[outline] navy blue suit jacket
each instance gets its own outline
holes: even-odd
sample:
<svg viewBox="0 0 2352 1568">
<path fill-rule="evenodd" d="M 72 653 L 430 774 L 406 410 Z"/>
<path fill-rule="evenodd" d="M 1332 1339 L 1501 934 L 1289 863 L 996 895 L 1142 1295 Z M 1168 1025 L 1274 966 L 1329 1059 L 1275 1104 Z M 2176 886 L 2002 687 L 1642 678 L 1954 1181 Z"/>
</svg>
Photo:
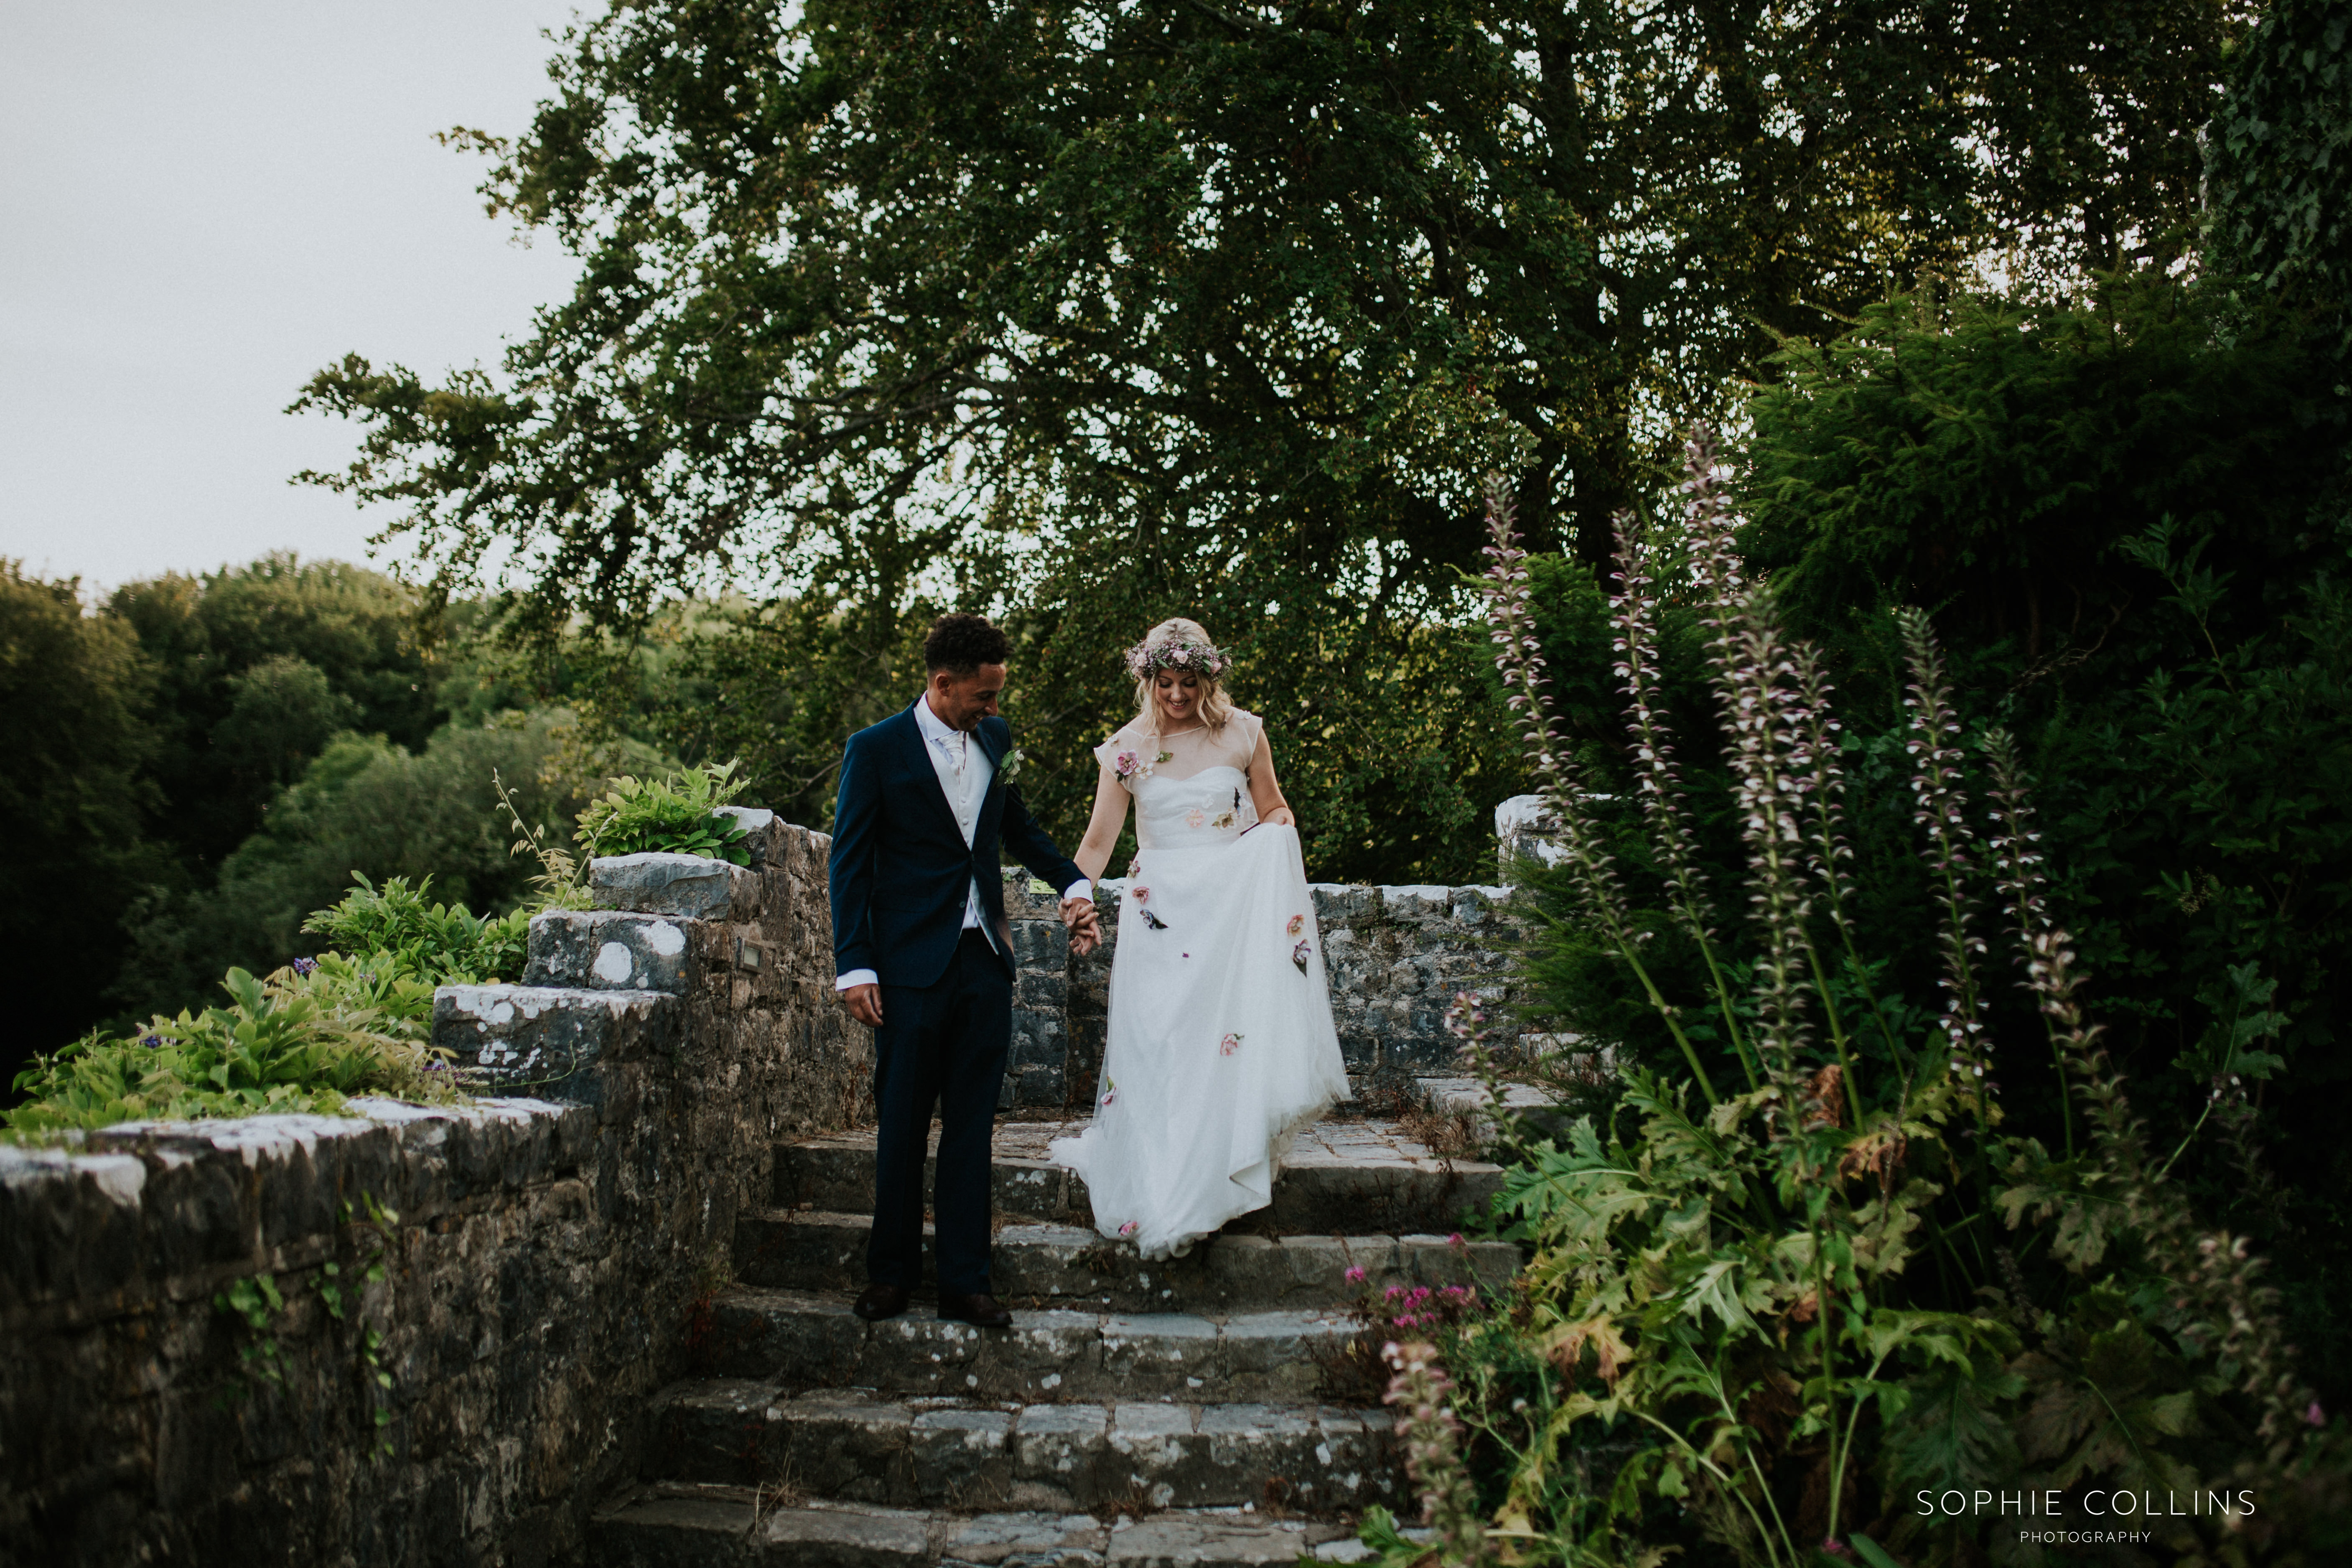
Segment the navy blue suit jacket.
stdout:
<svg viewBox="0 0 2352 1568">
<path fill-rule="evenodd" d="M 1084 876 L 1031 818 L 1016 789 L 1003 781 L 1003 759 L 1010 749 L 1010 728 L 1002 717 L 983 718 L 973 738 L 992 762 L 992 777 L 979 812 L 972 844 L 966 847 L 911 707 L 850 737 L 842 763 L 829 868 L 836 973 L 872 968 L 884 985 L 928 987 L 943 974 L 961 938 L 968 887 L 977 878 L 982 918 L 996 937 L 999 954 L 1012 971 L 1012 935 L 1004 911 L 999 844 L 1058 893 Z"/>
</svg>

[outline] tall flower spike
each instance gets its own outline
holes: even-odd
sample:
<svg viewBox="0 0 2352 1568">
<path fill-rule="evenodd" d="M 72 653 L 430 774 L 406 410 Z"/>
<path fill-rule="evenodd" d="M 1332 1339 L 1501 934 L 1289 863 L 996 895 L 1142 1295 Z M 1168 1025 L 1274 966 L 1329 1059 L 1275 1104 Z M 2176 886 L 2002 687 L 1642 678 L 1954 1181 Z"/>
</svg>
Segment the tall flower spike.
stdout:
<svg viewBox="0 0 2352 1568">
<path fill-rule="evenodd" d="M 1396 1426 L 1406 1468 L 1421 1497 L 1423 1521 L 1435 1530 L 1438 1560 L 1448 1568 L 1464 1568 L 1488 1561 L 1485 1527 L 1477 1507 L 1476 1491 L 1461 1451 L 1460 1427 L 1449 1404 L 1453 1387 L 1433 1346 L 1424 1342 L 1388 1343 L 1381 1352 L 1392 1373 L 1384 1402 L 1397 1408 Z"/>
<path fill-rule="evenodd" d="M 1486 516 L 1491 541 L 1484 552 L 1493 563 L 1484 575 L 1492 639 L 1498 650 L 1495 664 L 1506 687 L 1507 706 L 1518 718 L 1527 752 L 1536 766 L 1543 793 L 1559 826 L 1564 855 L 1586 915 L 1616 933 L 1630 934 L 1632 927 L 1612 864 L 1601 835 L 1582 811 L 1583 777 L 1558 728 L 1529 599 L 1528 554 L 1518 544 L 1515 523 L 1515 507 L 1499 476 L 1491 476 L 1486 484 Z"/>
<path fill-rule="evenodd" d="M 1632 514 L 1622 511 L 1612 518 L 1621 593 L 1611 600 L 1616 629 L 1614 670 L 1627 701 L 1627 714 L 1633 731 L 1637 795 L 1673 893 L 1672 910 L 1695 941 L 1706 942 L 1713 912 L 1674 754 L 1672 731 L 1659 693 L 1657 605 L 1646 540 L 1637 533 Z"/>
<path fill-rule="evenodd" d="M 1769 590 L 1747 584 L 1740 574 L 1730 511 L 1712 433 L 1700 426 L 1685 448 L 1685 525 L 1707 612 L 1713 679 L 1734 785 L 1735 807 L 1748 852 L 1750 905 L 1766 942 L 1755 975 L 1761 1037 L 1773 1051 L 1772 1069 L 1790 1086 L 1808 1032 L 1803 1014 L 1809 952 L 1805 924 L 1811 909 L 1801 871 L 1806 845 L 1800 815 L 1813 786 L 1812 752 L 1803 742 L 1804 706 L 1796 653 L 1783 639 Z"/>
<path fill-rule="evenodd" d="M 1975 962 L 1986 945 L 1970 929 L 1976 900 L 1971 888 L 1978 871 L 1969 847 L 1975 835 L 1967 821 L 1960 786 L 1962 756 L 1955 740 L 1961 729 L 1951 705 L 1939 649 L 1927 614 L 1914 605 L 1895 611 L 1912 678 L 1906 703 L 1912 714 L 1907 749 L 1912 756 L 1916 824 L 1925 830 L 1927 841 L 1921 853 L 1937 883 L 1936 897 L 1943 910 L 1939 943 L 1944 958 L 1946 1005 L 1942 1025 L 1957 1070 L 1982 1083 L 1988 1064 Z"/>
<path fill-rule="evenodd" d="M 1991 826 L 1987 835 L 1996 888 L 2000 891 L 2028 978 L 2023 984 L 2030 989 L 2041 956 L 2036 945 L 2053 928 L 2041 890 L 2046 881 L 2038 868 L 2042 863 L 2027 786 L 2013 739 L 2004 729 L 1987 731 L 1981 742 L 1993 781 L 1988 814 Z M 2060 1081 L 2063 1130 L 2069 1157 L 2074 1151 L 2074 1135 L 2072 1100 L 2065 1092 L 2066 1067 L 2063 1049 L 2054 1026 L 2048 1031 Z"/>
<path fill-rule="evenodd" d="M 1851 885 L 1842 862 L 1853 858 L 1846 837 L 1842 802 L 1845 785 L 1840 756 L 1839 725 L 1831 705 L 1832 687 L 1816 647 L 1801 642 L 1793 652 L 1801 701 L 1801 765 L 1811 773 L 1814 783 L 1807 796 L 1806 838 L 1811 868 L 1828 896 L 1828 914 L 1843 933 L 1849 928 Z"/>
<path fill-rule="evenodd" d="M 1529 600 L 1528 556 L 1517 542 L 1513 506 L 1501 476 L 1486 480 L 1486 512 L 1491 542 L 1485 552 L 1492 563 L 1484 576 L 1489 624 L 1509 709 L 1518 715 L 1528 755 L 1536 769 L 1541 791 L 1559 826 L 1562 854 L 1577 903 L 1640 980 L 1651 1005 L 1681 1048 L 1703 1095 L 1711 1107 L 1720 1102 L 1692 1041 L 1642 962 L 1638 951 L 1649 933 L 1635 923 L 1625 902 L 1604 834 L 1583 812 L 1583 777 L 1556 724 Z"/>
</svg>

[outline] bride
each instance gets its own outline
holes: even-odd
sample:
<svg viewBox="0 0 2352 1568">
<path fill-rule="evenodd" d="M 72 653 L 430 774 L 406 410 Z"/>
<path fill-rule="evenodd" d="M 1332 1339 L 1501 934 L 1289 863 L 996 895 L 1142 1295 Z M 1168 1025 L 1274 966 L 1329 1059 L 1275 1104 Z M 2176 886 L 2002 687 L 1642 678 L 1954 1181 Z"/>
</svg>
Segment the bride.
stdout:
<svg viewBox="0 0 2352 1568">
<path fill-rule="evenodd" d="M 1292 1132 L 1349 1093 L 1329 1005 L 1319 932 L 1304 873 L 1295 816 L 1282 796 L 1260 719 L 1234 706 L 1220 687 L 1228 661 L 1196 623 L 1178 617 L 1158 625 L 1126 657 L 1136 681 L 1138 716 L 1095 751 L 1101 766 L 1091 822 L 1075 860 L 1090 879 L 1101 876 L 1134 799 L 1138 843 L 1112 964 L 1108 1041 L 1093 1122 L 1077 1137 L 1054 1141 L 1051 1157 L 1084 1176 L 1101 1232 L 1135 1242 L 1148 1259 L 1179 1255 L 1235 1216 L 1266 1205 Z"/>
</svg>

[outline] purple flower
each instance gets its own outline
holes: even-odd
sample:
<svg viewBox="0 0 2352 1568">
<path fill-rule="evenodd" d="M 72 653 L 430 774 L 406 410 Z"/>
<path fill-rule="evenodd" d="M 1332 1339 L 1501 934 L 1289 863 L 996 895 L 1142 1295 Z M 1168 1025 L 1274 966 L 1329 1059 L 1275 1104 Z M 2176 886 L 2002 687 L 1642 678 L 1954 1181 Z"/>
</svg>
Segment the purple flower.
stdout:
<svg viewBox="0 0 2352 1568">
<path fill-rule="evenodd" d="M 298 975 L 308 976 L 316 972 L 319 966 L 315 959 L 308 957 L 298 957 L 293 960 L 292 966 Z"/>
<path fill-rule="evenodd" d="M 163 1037 L 158 1034 L 150 1033 L 142 1037 L 138 1043 L 143 1047 L 160 1047 L 163 1042 Z"/>
<path fill-rule="evenodd" d="M 2310 1404 L 2305 1415 L 2305 1419 L 2307 1425 L 2315 1427 L 2325 1426 L 2326 1419 L 2321 1405 L 2315 1399 Z"/>
</svg>

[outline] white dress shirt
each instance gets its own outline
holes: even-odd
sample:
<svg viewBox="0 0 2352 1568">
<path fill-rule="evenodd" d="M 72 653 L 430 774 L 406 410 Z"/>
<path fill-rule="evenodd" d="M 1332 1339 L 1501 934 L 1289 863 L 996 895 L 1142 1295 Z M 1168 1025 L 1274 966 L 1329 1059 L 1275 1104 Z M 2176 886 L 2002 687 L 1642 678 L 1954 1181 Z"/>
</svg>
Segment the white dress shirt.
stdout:
<svg viewBox="0 0 2352 1568">
<path fill-rule="evenodd" d="M 968 848 L 973 842 L 980 808 L 994 772 L 986 752 L 969 732 L 953 729 L 932 712 L 928 691 L 914 706 L 914 715 L 934 769 Z M 977 873 L 969 886 L 962 923 L 963 930 L 981 929 L 994 946 L 994 936 L 987 931 L 982 914 Z M 856 985 L 879 984 L 876 971 L 858 968 L 837 976 L 836 990 L 845 990 Z M 1091 899 L 1091 880 L 1083 877 L 1064 891 L 1063 900 Z"/>
</svg>

